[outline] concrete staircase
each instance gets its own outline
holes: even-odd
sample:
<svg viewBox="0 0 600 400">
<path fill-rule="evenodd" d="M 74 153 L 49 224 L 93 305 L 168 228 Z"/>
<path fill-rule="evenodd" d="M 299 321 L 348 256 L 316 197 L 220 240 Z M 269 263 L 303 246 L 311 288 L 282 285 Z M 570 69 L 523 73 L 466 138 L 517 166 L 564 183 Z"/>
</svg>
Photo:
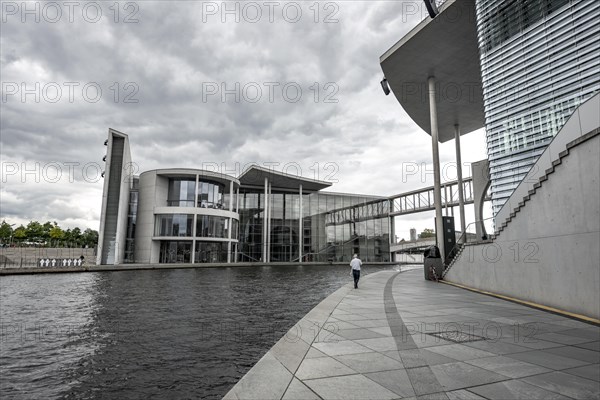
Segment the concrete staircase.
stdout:
<svg viewBox="0 0 600 400">
<path fill-rule="evenodd" d="M 543 153 L 532 167 L 531 170 L 519 185 L 495 217 L 497 230 L 493 235 L 489 235 L 489 240 L 463 244 L 458 249 L 442 275 L 442 279 L 456 263 L 467 246 L 494 242 L 525 206 L 555 171 L 558 166 L 562 164 L 564 158 L 568 156 L 571 149 L 594 137 L 600 133 L 598 118 L 600 107 L 600 93 L 580 105 L 580 106 L 565 123 Z M 586 119 L 586 115 L 590 114 L 595 115 L 590 119 Z M 577 132 L 584 132 L 582 136 L 577 136 Z M 580 129 L 573 129 L 576 125 Z"/>
<path fill-rule="evenodd" d="M 531 198 L 542 187 L 543 183 L 548 180 L 549 175 L 555 172 L 556 167 L 562 164 L 562 160 L 569 155 L 569 150 L 599 134 L 600 134 L 600 129 L 596 129 L 583 136 L 567 144 L 566 150 L 562 151 L 558 154 L 559 157 L 551 163 L 551 167 L 545 170 L 543 175 L 539 177 L 537 182 L 534 182 L 533 189 L 529 190 L 527 195 L 523 197 L 521 201 L 517 205 L 509 215 L 509 218 L 504 221 L 498 228 L 497 232 L 491 237 L 494 239 L 500 235 L 500 234 L 516 216 Z"/>
</svg>

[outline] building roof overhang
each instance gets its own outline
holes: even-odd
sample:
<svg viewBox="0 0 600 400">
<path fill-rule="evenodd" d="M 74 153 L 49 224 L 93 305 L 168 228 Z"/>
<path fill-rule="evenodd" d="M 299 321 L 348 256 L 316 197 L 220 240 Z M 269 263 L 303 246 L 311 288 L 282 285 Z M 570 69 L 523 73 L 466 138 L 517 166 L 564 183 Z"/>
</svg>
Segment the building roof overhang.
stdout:
<svg viewBox="0 0 600 400">
<path fill-rule="evenodd" d="M 198 169 L 184 168 L 167 168 L 165 169 L 160 169 L 143 172 L 141 175 L 148 173 L 156 173 L 157 176 L 179 179 L 190 179 L 199 176 L 199 180 L 207 180 L 227 185 L 231 182 L 234 182 L 234 187 L 238 187 L 240 184 L 239 180 L 229 175 L 217 172 Z"/>
<path fill-rule="evenodd" d="M 265 178 L 267 178 L 273 189 L 293 190 L 298 191 L 301 184 L 303 193 L 315 192 L 331 186 L 331 183 L 312 179 L 286 173 L 276 171 L 272 169 L 262 167 L 255 165 L 250 165 L 239 177 L 240 184 L 244 186 L 259 187 L 264 187 Z"/>
<path fill-rule="evenodd" d="M 432 75 L 436 80 L 438 129 L 440 142 L 445 142 L 454 138 L 454 125 L 459 125 L 461 135 L 485 127 L 482 84 L 479 59 L 474 0 L 448 0 L 441 6 L 440 13 L 433 19 L 427 17 L 391 48 L 380 57 L 380 63 L 388 84 L 401 105 L 411 118 L 426 132 L 431 135 L 429 106 L 428 79 Z"/>
</svg>

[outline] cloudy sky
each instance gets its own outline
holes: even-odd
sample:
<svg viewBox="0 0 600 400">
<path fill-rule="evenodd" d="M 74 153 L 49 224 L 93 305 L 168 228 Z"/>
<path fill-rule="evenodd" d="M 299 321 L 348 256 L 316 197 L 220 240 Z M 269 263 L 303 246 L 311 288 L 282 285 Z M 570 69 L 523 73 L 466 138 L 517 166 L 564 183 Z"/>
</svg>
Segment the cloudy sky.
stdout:
<svg viewBox="0 0 600 400">
<path fill-rule="evenodd" d="M 431 184 L 431 138 L 409 119 L 394 97 L 383 95 L 379 82 L 383 77 L 378 58 L 427 14 L 421 1 L 253 2 L 153 1 L 123 2 L 2 2 L 0 69 L 2 83 L 0 152 L 2 167 L 0 218 L 17 225 L 31 220 L 56 221 L 62 226 L 98 229 L 101 203 L 104 142 L 110 127 L 128 134 L 136 170 L 173 167 L 208 168 L 237 176 L 249 162 L 300 173 L 304 176 L 334 182 L 331 191 L 389 196 Z M 462 136 L 464 164 L 485 158 L 485 139 L 482 131 Z M 397 235 L 408 238 L 408 228 L 434 228 L 432 212 L 397 218 Z M 440 145 L 442 165 L 455 162 L 453 141 Z M 457 178 L 451 173 L 444 180 Z"/>
</svg>

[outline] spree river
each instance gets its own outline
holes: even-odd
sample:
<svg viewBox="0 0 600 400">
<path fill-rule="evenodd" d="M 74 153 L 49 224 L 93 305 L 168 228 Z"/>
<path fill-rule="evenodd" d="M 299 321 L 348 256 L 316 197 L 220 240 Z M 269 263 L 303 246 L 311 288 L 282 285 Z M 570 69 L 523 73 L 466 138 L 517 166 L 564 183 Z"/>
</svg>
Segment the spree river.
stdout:
<svg viewBox="0 0 600 400">
<path fill-rule="evenodd" d="M 323 299 L 351 280 L 348 266 L 324 266 L 215 268 L 5 276 L 0 277 L 0 399 L 75 398 L 115 398 L 124 399 L 157 398 L 221 398 L 294 324 Z M 366 274 L 399 267 L 364 267 Z"/>
</svg>

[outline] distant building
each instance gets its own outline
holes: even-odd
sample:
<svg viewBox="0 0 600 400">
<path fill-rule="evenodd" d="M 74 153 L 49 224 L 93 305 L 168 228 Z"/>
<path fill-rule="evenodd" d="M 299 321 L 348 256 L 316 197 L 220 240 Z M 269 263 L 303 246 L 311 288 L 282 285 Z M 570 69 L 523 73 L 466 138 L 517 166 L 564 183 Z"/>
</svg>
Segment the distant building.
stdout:
<svg viewBox="0 0 600 400">
<path fill-rule="evenodd" d="M 322 192 L 330 183 L 286 174 L 256 166 L 250 167 L 237 178 L 228 175 L 197 169 L 161 169 L 142 172 L 139 176 L 132 176 L 128 135 L 109 129 L 104 187 L 99 239 L 98 264 L 145 263 L 219 263 L 254 262 L 349 262 L 353 254 L 358 253 L 364 262 L 390 262 L 390 247 L 391 229 L 388 198 L 384 197 Z"/>
<path fill-rule="evenodd" d="M 415 228 L 411 228 L 410 231 L 410 241 L 416 241 L 417 239 L 417 232 Z"/>
<path fill-rule="evenodd" d="M 495 214 L 526 175 L 539 156 L 576 108 L 600 89 L 600 40 L 599 36 L 600 2 L 585 0 L 536 0 L 528 1 L 498 0 L 479 0 L 475 3 L 480 58 L 493 209 Z"/>
</svg>

